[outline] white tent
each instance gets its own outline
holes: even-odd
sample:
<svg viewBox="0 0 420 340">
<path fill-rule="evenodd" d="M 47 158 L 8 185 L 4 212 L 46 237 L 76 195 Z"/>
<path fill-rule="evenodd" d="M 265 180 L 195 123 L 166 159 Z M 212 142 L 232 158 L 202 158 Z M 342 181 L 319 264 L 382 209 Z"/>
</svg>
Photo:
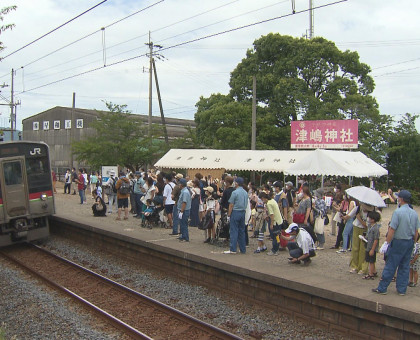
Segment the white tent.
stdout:
<svg viewBox="0 0 420 340">
<path fill-rule="evenodd" d="M 354 152 L 318 149 L 311 152 L 311 154 L 292 165 L 285 171 L 286 174 L 293 175 L 317 175 L 334 176 L 375 177 L 379 177 L 388 174 L 387 170 L 360 152 Z"/>
<path fill-rule="evenodd" d="M 373 176 L 377 177 L 387 174 L 387 170 L 383 168 L 360 152 L 324 150 L 299 151 L 293 150 L 222 150 L 197 149 L 170 149 L 155 165 L 155 167 L 163 168 L 182 169 L 216 169 L 237 170 L 244 170 L 264 172 L 281 172 L 292 175 L 326 175 L 347 176 L 364 177 Z"/>
<path fill-rule="evenodd" d="M 283 172 L 296 162 L 310 154 L 313 151 L 292 151 L 262 150 L 220 150 L 198 149 L 170 149 L 155 165 L 155 167 L 163 168 L 182 169 L 218 169 L 222 168 L 228 170 L 244 170 L 264 172 Z"/>
</svg>

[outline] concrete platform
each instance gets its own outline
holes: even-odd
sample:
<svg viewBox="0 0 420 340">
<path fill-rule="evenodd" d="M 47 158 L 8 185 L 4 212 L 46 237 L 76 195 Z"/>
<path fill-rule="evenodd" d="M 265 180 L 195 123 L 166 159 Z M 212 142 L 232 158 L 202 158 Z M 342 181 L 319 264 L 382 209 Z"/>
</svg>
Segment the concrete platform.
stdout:
<svg viewBox="0 0 420 340">
<path fill-rule="evenodd" d="M 274 293 L 279 295 L 279 302 L 275 303 L 277 310 L 291 314 L 296 318 L 336 330 L 350 337 L 365 338 L 420 339 L 420 287 L 408 288 L 406 297 L 397 295 L 394 282 L 390 285 L 387 296 L 373 294 L 370 289 L 377 287 L 378 279 L 366 281 L 356 274 L 350 274 L 348 269 L 351 253 L 337 254 L 335 250 L 328 248 L 334 244 L 335 238 L 327 236 L 326 250 L 319 251 L 309 266 L 287 264 L 288 252 L 281 252 L 279 256 L 268 256 L 264 253 L 254 254 L 256 247 L 256 239 L 250 239 L 250 244 L 245 255 L 226 255 L 222 253 L 229 248 L 203 244 L 204 237 L 203 232 L 195 228 L 190 228 L 190 243 L 181 243 L 174 237 L 168 234 L 172 231 L 162 228 L 148 229 L 140 228 L 138 220 L 130 216 L 129 221 L 115 221 L 115 212 L 105 217 L 93 217 L 91 213 L 92 198 L 88 197 L 88 204 L 80 205 L 78 196 L 60 194 L 56 194 L 56 216 L 54 224 L 69 223 L 80 228 L 144 247 L 162 253 L 168 253 L 185 266 L 209 266 L 214 269 L 206 271 L 219 276 L 240 275 L 241 279 L 232 278 L 232 282 L 237 282 L 237 289 L 242 290 L 240 284 L 257 285 L 260 293 L 255 293 L 251 298 L 269 305 Z M 395 205 L 384 210 L 382 224 L 387 225 Z M 377 264 L 378 273 L 382 273 L 383 261 L 380 255 Z M 271 241 L 267 240 L 266 243 L 270 250 Z M 382 240 L 386 229 L 382 227 Z"/>
</svg>

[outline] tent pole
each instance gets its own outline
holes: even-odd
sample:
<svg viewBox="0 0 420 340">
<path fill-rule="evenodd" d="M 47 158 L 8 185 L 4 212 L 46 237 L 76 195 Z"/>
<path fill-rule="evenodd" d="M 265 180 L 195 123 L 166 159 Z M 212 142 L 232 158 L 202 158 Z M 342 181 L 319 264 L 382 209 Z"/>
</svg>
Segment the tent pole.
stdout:
<svg viewBox="0 0 420 340">
<path fill-rule="evenodd" d="M 321 180 L 321 187 L 323 190 L 324 184 L 324 175 L 322 175 Z"/>
</svg>

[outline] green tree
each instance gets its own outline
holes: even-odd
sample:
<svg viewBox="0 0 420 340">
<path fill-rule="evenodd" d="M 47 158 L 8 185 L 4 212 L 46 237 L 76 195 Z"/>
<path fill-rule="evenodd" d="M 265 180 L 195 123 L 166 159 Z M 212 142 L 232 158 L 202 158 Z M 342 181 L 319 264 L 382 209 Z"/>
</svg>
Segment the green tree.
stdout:
<svg viewBox="0 0 420 340">
<path fill-rule="evenodd" d="M 86 162 L 94 168 L 98 168 L 103 165 L 119 165 L 127 168 L 133 170 L 144 164 L 148 164 L 157 159 L 167 151 L 164 141 L 158 138 L 162 136 L 160 127 L 152 126 L 152 132 L 151 137 L 148 137 L 148 127 L 144 126 L 140 119 L 128 111 L 126 105 L 118 105 L 111 102 L 105 102 L 109 112 L 99 112 L 99 119 L 91 123 L 91 127 L 96 130 L 96 134 L 83 140 L 71 143 L 73 152 L 76 156 L 77 160 Z"/>
<path fill-rule="evenodd" d="M 8 6 L 0 9 L 0 21 L 3 23 L 4 21 L 4 17 L 11 12 L 11 11 L 16 10 L 17 6 Z M 15 25 L 16 24 L 1 24 L 0 27 L 0 35 L 4 32 L 8 30 L 11 30 Z M 4 49 L 4 46 L 2 42 L 0 42 L 0 51 Z M 1 57 L 0 59 L 1 61 Z"/>
<path fill-rule="evenodd" d="M 399 122 L 389 140 L 389 149 L 387 157 L 387 168 L 389 172 L 389 177 L 396 186 L 420 191 L 420 136 L 415 127 L 415 121 L 420 116 L 407 113 Z"/>
<path fill-rule="evenodd" d="M 215 105 L 214 100 L 218 100 L 218 114 L 237 115 L 236 119 L 231 116 L 230 121 L 240 120 L 245 121 L 251 116 L 252 78 L 255 74 L 257 80 L 257 101 L 258 107 L 257 130 L 257 146 L 270 146 L 277 149 L 288 149 L 290 145 L 290 124 L 291 120 L 355 119 L 359 120 L 359 133 L 360 149 L 374 159 L 383 160 L 385 155 L 383 149 L 386 144 L 391 119 L 379 113 L 377 101 L 371 95 L 374 85 L 369 66 L 360 62 L 357 52 L 341 51 L 331 42 L 323 38 L 315 38 L 310 40 L 271 33 L 256 40 L 252 49 L 248 50 L 245 57 L 231 73 L 230 85 L 231 89 L 229 96 L 213 95 L 209 98 L 200 98 L 196 118 L 198 131 L 205 130 L 208 123 L 208 130 L 214 121 L 221 121 L 203 113 L 209 109 L 208 103 Z M 245 131 L 242 125 L 231 127 L 230 135 L 247 134 L 249 137 L 250 125 Z M 212 142 L 204 137 L 204 133 L 200 132 L 199 136 L 206 145 L 213 147 L 218 145 L 215 137 Z M 242 107 L 244 111 L 230 110 L 234 102 L 238 107 Z M 250 143 L 249 139 L 242 147 L 248 148 Z"/>
</svg>

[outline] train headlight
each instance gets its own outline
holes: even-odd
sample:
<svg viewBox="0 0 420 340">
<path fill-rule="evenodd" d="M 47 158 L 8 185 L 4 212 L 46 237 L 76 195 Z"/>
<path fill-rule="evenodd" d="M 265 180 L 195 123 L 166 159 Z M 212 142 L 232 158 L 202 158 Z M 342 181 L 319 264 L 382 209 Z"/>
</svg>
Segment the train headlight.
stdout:
<svg viewBox="0 0 420 340">
<path fill-rule="evenodd" d="M 47 194 L 43 193 L 43 195 L 42 193 L 40 197 L 42 201 L 46 201 L 48 197 Z"/>
</svg>

